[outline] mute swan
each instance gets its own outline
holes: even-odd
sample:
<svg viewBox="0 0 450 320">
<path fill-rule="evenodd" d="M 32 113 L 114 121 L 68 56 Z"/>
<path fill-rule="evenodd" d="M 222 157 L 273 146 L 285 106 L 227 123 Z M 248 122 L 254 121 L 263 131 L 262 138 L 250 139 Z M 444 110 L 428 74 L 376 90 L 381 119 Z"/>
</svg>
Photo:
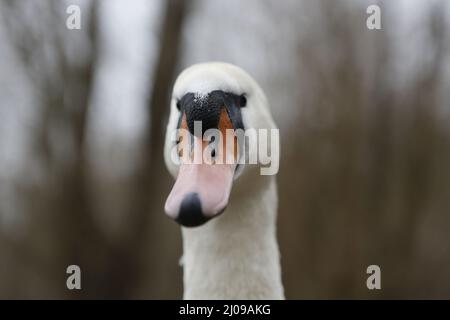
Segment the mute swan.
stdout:
<svg viewBox="0 0 450 320">
<path fill-rule="evenodd" d="M 176 80 L 172 95 L 169 121 L 167 127 L 164 153 L 166 165 L 176 182 L 165 204 L 165 213 L 182 225 L 183 252 L 182 263 L 183 267 L 184 299 L 285 299 L 281 279 L 280 257 L 276 237 L 276 222 L 277 200 L 276 181 L 274 175 L 260 175 L 259 165 L 213 164 L 178 164 L 173 161 L 173 150 L 177 143 L 173 138 L 173 132 L 178 128 L 183 127 L 193 134 L 189 139 L 199 139 L 193 132 L 192 121 L 202 121 L 203 127 L 223 129 L 222 126 L 245 129 L 275 129 L 276 126 L 271 116 L 267 100 L 261 88 L 245 71 L 231 64 L 215 62 L 194 65 L 183 71 Z M 246 150 L 251 154 L 255 150 Z"/>
</svg>

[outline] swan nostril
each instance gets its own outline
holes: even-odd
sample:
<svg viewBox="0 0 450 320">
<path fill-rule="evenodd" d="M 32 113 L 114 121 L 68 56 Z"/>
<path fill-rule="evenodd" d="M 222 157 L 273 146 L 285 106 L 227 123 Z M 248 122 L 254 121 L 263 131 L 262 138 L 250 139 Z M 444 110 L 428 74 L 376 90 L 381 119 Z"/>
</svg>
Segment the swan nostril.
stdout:
<svg viewBox="0 0 450 320">
<path fill-rule="evenodd" d="M 200 199 L 197 193 L 188 193 L 184 198 L 181 204 L 179 213 L 176 219 L 177 222 L 186 227 L 194 227 L 199 226 L 207 222 L 210 218 L 205 217 L 203 213 Z"/>
</svg>

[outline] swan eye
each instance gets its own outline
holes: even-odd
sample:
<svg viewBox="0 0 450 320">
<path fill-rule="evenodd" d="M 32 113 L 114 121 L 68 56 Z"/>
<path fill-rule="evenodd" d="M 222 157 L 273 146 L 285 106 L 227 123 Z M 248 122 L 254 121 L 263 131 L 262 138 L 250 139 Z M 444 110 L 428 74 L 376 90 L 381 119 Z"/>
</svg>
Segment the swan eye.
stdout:
<svg viewBox="0 0 450 320">
<path fill-rule="evenodd" d="M 180 101 L 178 100 L 176 104 L 177 109 L 180 111 L 181 107 Z"/>
<path fill-rule="evenodd" d="M 240 99 L 239 103 L 240 107 L 245 107 L 247 103 L 247 97 L 246 99 L 245 95 L 241 95 L 240 98 Z"/>
</svg>

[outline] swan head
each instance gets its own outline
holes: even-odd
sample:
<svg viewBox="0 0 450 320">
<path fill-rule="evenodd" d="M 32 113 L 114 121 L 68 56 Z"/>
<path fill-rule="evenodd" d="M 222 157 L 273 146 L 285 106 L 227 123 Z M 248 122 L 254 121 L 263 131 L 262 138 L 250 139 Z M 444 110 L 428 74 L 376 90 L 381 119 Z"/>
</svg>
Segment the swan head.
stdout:
<svg viewBox="0 0 450 320">
<path fill-rule="evenodd" d="M 262 90 L 253 78 L 237 66 L 225 63 L 213 62 L 197 64 L 186 69 L 178 76 L 173 89 L 170 108 L 170 115 L 166 132 L 164 155 L 167 168 L 176 181 L 165 203 L 165 213 L 182 225 L 188 227 L 199 226 L 222 213 L 227 206 L 233 184 L 245 170 L 246 165 L 242 158 L 246 150 L 248 158 L 255 156 L 256 150 L 245 146 L 244 140 L 228 134 L 251 129 L 272 129 L 276 128 L 269 111 L 267 100 Z"/>
</svg>

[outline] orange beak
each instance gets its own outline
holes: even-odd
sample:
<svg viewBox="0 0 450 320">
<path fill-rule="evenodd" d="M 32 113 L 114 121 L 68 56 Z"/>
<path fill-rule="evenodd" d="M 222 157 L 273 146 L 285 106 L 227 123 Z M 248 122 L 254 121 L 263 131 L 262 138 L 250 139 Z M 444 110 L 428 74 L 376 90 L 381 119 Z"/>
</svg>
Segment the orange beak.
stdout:
<svg viewBox="0 0 450 320">
<path fill-rule="evenodd" d="M 201 225 L 224 211 L 228 203 L 232 187 L 236 165 L 237 153 L 237 140 L 234 136 L 234 143 L 229 146 L 226 142 L 227 137 L 226 132 L 227 129 L 234 129 L 225 108 L 222 108 L 218 125 L 223 141 L 217 145 L 221 146 L 215 153 L 212 161 L 202 161 L 198 164 L 192 162 L 193 154 L 180 154 L 181 161 L 177 178 L 175 183 L 165 203 L 165 210 L 168 216 L 174 219 L 182 225 L 188 227 L 193 227 Z M 184 153 L 188 144 L 194 143 L 194 145 L 201 146 L 202 155 L 209 152 L 204 152 L 208 147 L 209 143 L 196 136 L 184 137 L 179 145 L 179 152 Z M 184 113 L 180 128 L 187 130 L 186 116 Z"/>
</svg>

